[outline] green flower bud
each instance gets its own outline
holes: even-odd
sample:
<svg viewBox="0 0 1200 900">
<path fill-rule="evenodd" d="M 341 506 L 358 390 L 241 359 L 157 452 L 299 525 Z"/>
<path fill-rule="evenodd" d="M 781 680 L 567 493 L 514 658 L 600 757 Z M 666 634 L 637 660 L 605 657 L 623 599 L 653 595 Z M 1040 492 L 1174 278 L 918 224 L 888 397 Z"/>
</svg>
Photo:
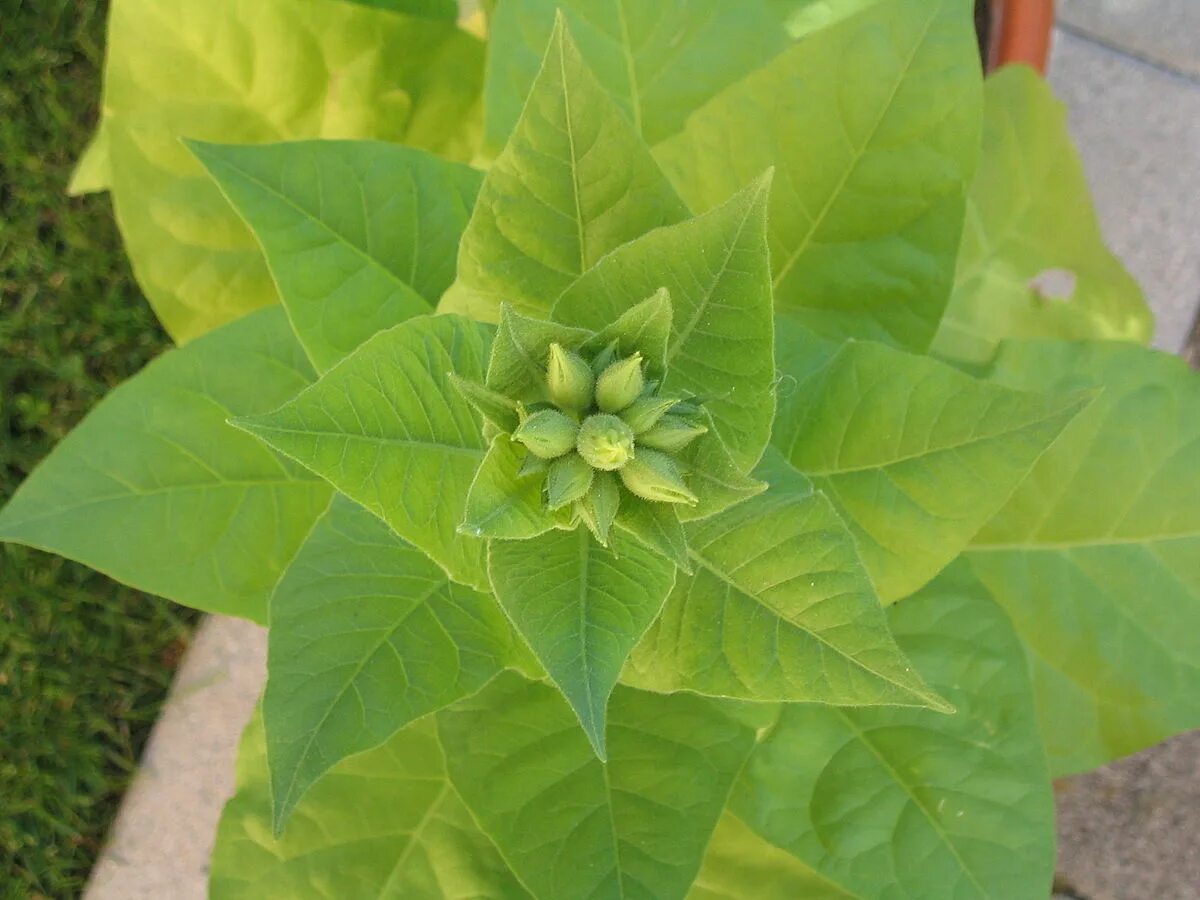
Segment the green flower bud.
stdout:
<svg viewBox="0 0 1200 900">
<path fill-rule="evenodd" d="M 547 378 L 547 386 L 550 398 L 554 404 L 564 410 L 581 411 L 585 410 L 592 405 L 595 376 L 589 364 L 576 353 L 566 350 L 557 343 L 552 343 L 550 347 Z"/>
<path fill-rule="evenodd" d="M 545 409 L 527 416 L 513 434 L 512 439 L 523 444 L 533 454 L 544 459 L 554 459 L 560 457 L 574 449 L 579 429 L 577 423 L 567 416 L 557 410 Z"/>
<path fill-rule="evenodd" d="M 694 504 L 699 500 L 685 485 L 677 465 L 670 456 L 652 449 L 645 449 L 620 470 L 621 480 L 630 492 L 646 500 L 657 502 Z"/>
<path fill-rule="evenodd" d="M 596 403 L 603 412 L 616 413 L 626 408 L 636 400 L 641 393 L 645 383 L 642 367 L 642 358 L 640 353 L 635 353 L 630 357 L 614 362 L 603 371 L 597 380 L 596 389 Z"/>
<path fill-rule="evenodd" d="M 672 398 L 662 398 L 650 396 L 642 396 L 620 413 L 620 417 L 636 435 L 646 431 L 653 427 L 677 401 Z"/>
<path fill-rule="evenodd" d="M 608 536 L 619 507 L 620 499 L 620 492 L 616 476 L 609 472 L 597 472 L 588 493 L 578 502 L 577 509 L 582 520 L 600 543 L 604 546 L 608 546 Z"/>
<path fill-rule="evenodd" d="M 546 485 L 548 505 L 551 510 L 558 510 L 581 499 L 589 492 L 596 471 L 578 454 L 573 453 L 555 460 L 550 466 L 547 474 Z"/>
<path fill-rule="evenodd" d="M 678 453 L 695 439 L 708 431 L 707 427 L 693 424 L 675 415 L 663 415 L 653 427 L 638 435 L 637 440 L 639 447 L 647 447 L 671 453 Z"/>
<path fill-rule="evenodd" d="M 579 428 L 576 446 L 580 455 L 590 466 L 603 471 L 612 471 L 622 468 L 634 455 L 634 435 L 628 425 L 616 416 L 608 414 L 597 414 L 586 418 Z"/>
</svg>

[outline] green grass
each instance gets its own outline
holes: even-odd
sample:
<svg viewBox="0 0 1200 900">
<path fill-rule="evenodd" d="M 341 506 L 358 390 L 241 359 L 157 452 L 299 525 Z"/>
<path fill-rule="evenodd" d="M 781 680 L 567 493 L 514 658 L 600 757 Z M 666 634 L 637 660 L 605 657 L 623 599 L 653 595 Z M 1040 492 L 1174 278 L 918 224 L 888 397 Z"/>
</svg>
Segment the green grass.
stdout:
<svg viewBox="0 0 1200 900">
<path fill-rule="evenodd" d="M 7 498 L 30 470 L 109 389 L 132 374 L 165 347 L 166 339 L 136 287 L 123 254 L 106 194 L 70 200 L 63 194 L 72 165 L 96 119 L 106 3 L 89 0 L 0 0 L 0 502 Z M 75 897 L 81 890 L 188 636 L 194 615 L 117 585 L 77 565 L 21 548 L 0 547 L 0 898 Z"/>
</svg>

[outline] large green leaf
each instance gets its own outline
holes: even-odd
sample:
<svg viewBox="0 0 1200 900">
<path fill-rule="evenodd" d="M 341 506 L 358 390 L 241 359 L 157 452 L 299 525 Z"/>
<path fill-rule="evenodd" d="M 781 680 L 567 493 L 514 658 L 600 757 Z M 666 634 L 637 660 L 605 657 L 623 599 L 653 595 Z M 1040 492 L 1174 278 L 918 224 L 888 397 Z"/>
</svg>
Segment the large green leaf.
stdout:
<svg viewBox="0 0 1200 900">
<path fill-rule="evenodd" d="M 479 418 L 450 382 L 449 372 L 471 380 L 481 381 L 489 337 L 486 328 L 457 316 L 419 317 L 375 336 L 309 388 L 272 413 L 236 420 L 236 424 L 328 480 L 334 487 L 384 520 L 397 534 L 426 553 L 460 583 L 487 590 L 483 541 L 458 534 L 471 480 L 485 453 Z"/>
<path fill-rule="evenodd" d="M 689 900 L 745 900 L 752 885 L 754 900 L 855 900 L 855 896 L 828 881 L 788 853 L 773 846 L 757 835 L 737 816 L 727 811 L 718 824 L 709 847 L 701 870 L 687 896 Z"/>
<path fill-rule="evenodd" d="M 884 602 L 908 595 L 928 581 L 960 552 L 984 523 L 1002 506 L 1039 457 L 1087 402 L 1087 395 L 1035 394 L 976 379 L 933 359 L 907 354 L 879 344 L 850 342 L 831 355 L 815 345 L 810 355 L 823 358 L 813 372 L 802 353 L 791 359 L 802 371 L 785 391 L 773 440 L 791 462 L 826 492 L 851 527 L 868 570 Z M 802 331 L 787 330 L 780 333 L 803 343 Z"/>
<path fill-rule="evenodd" d="M 297 802 L 319 777 L 347 756 L 376 747 L 410 722 L 474 692 L 495 676 L 513 655 L 515 635 L 493 598 L 449 581 L 444 572 L 365 509 L 339 495 L 315 528 L 282 578 L 271 599 L 267 688 L 263 703 L 275 820 L 279 830 Z"/>
<path fill-rule="evenodd" d="M 114 0 L 110 18 L 102 133 L 107 139 L 116 214 L 140 284 L 171 335 L 182 342 L 277 298 L 262 255 L 251 234 L 180 139 L 184 137 L 231 143 L 257 143 L 310 138 L 358 138 L 400 141 L 464 159 L 470 155 L 469 123 L 481 89 L 483 46 L 452 24 L 327 0 Z"/>
<path fill-rule="evenodd" d="M 629 0 L 510 0 L 499 5 L 489 33 L 490 51 L 484 101 L 485 150 L 497 151 L 504 145 L 520 115 L 527 94 L 536 77 L 545 45 L 553 29 L 556 10 L 561 9 L 578 43 L 581 54 L 645 140 L 652 144 L 680 130 L 687 115 L 722 89 L 759 66 L 786 45 L 786 34 L 763 0 L 684 0 L 668 3 L 633 2 Z"/>
<path fill-rule="evenodd" d="M 686 691 L 752 700 L 815 701 L 843 705 L 893 704 L 941 706 L 941 702 L 924 684 L 889 635 L 885 615 L 857 555 L 852 538 L 825 497 L 812 491 L 809 482 L 769 453 L 770 468 L 758 473 L 772 482 L 769 491 L 686 529 L 695 573 L 679 579 L 661 615 L 632 657 L 622 679 L 636 686 L 663 692 Z"/>
<path fill-rule="evenodd" d="M 1055 776 L 1084 770 L 1151 745 L 1181 731 L 1200 727 L 1200 378 L 1176 358 L 1131 345 L 1045 342 L 1002 344 L 994 376 L 1006 384 L 1067 391 L 1097 386 L 1104 390 L 1043 457 L 1003 510 L 978 534 L 967 555 L 976 573 L 1013 619 L 1032 660 L 1041 723 Z"/>
<path fill-rule="evenodd" d="M 371 898 L 391 900 L 531 900 L 487 838 L 476 825 L 446 777 L 443 758 L 432 720 L 415 724 L 378 749 L 342 762 L 299 805 L 285 837 L 271 837 L 271 800 L 261 719 L 257 715 L 244 734 L 237 765 L 237 794 L 226 804 L 219 826 L 210 874 L 210 900 L 328 900 L 332 898 Z"/>
<path fill-rule="evenodd" d="M 329 486 L 225 423 L 229 417 L 265 412 L 310 383 L 314 374 L 292 334 L 282 309 L 265 310 L 225 327 L 187 348 L 170 351 L 106 397 L 31 475 L 0 514 L 0 540 L 23 543 L 74 559 L 132 586 L 199 609 L 265 621 L 269 592 L 331 497 Z"/>
<path fill-rule="evenodd" d="M 661 389 L 668 394 L 690 394 L 704 399 L 718 432 L 743 470 L 750 470 L 758 460 L 769 438 L 775 409 L 771 278 L 766 235 L 770 178 L 762 176 L 723 205 L 702 216 L 656 230 L 615 250 L 583 275 L 559 298 L 552 311 L 556 320 L 598 331 L 658 288 L 667 287 L 673 309 L 666 362 L 669 371 Z"/>
<path fill-rule="evenodd" d="M 569 531 L 556 530 L 528 540 L 490 542 L 488 571 L 497 600 L 572 707 L 600 758 L 606 756 L 606 713 L 610 696 L 627 657 L 659 612 L 676 576 L 673 564 L 634 541 L 613 537 L 610 547 L 602 547 L 585 527 Z"/>
<path fill-rule="evenodd" d="M 512 137 L 487 174 L 460 249 L 458 280 L 444 299 L 443 309 L 496 322 L 502 302 L 512 303 L 519 311 L 545 318 L 556 298 L 572 281 L 614 248 L 654 228 L 681 220 L 687 211 L 651 157 L 648 149 L 586 66 L 560 18 L 553 31 L 543 63 Z"/>
<path fill-rule="evenodd" d="M 989 360 L 999 340 L 1016 337 L 1106 338 L 1147 341 L 1153 330 L 1153 319 L 1138 285 L 1104 244 L 1080 160 L 1068 132 L 1065 109 L 1042 78 L 1024 66 L 1007 66 L 989 79 L 985 91 L 984 153 L 970 194 L 954 292 L 934 344 L 935 352 L 975 362 Z M 1052 284 L 1038 287 L 1037 278 L 1049 274 L 1065 281 L 1058 289 Z"/>
<path fill-rule="evenodd" d="M 521 471 L 529 455 L 508 434 L 502 433 L 494 439 L 470 486 L 460 531 L 468 535 L 490 539 L 521 540 L 542 534 L 555 526 L 555 516 L 547 509 L 543 494 L 546 473 Z"/>
<path fill-rule="evenodd" d="M 458 16 L 458 6 L 456 0 L 343 0 L 343 2 L 352 2 L 369 7 L 373 7 L 416 16 L 421 16 L 448 21 L 455 21 Z"/>
<path fill-rule="evenodd" d="M 415 315 L 430 312 L 454 277 L 458 244 L 483 176 L 466 166 L 448 162 L 418 150 L 377 142 L 310 141 L 254 146 L 191 143 L 191 147 L 258 238 L 295 331 L 318 370 L 325 371 L 374 334 Z"/>
<path fill-rule="evenodd" d="M 775 14 L 784 24 L 789 36 L 798 39 L 822 28 L 830 26 L 881 0 L 768 0 Z"/>
<path fill-rule="evenodd" d="M 667 697 L 620 688 L 614 693 L 609 731 L 610 761 L 599 762 L 569 708 L 551 687 L 506 673 L 473 697 L 437 715 L 451 781 L 513 869 L 536 897 L 551 900 L 622 897 L 667 900 L 684 897 L 697 871 L 732 784 L 753 745 L 754 730 L 729 716 L 713 702 L 685 694 Z"/>
<path fill-rule="evenodd" d="M 1030 682 L 1018 639 L 1003 613 L 958 566 L 923 591 L 888 611 L 897 639 L 929 682 L 957 706 L 953 716 L 911 709 L 846 709 L 817 705 L 791 705 L 755 752 L 735 793 L 732 809 L 763 836 L 857 898 L 908 897 L 935 900 L 998 898 L 1005 900 L 1045 900 L 1054 872 L 1054 802 L 1033 706 Z"/>
<path fill-rule="evenodd" d="M 967 2 L 963 0 L 885 0 L 833 26 L 811 34 L 763 68 L 723 92 L 690 117 L 684 131 L 659 146 L 655 154 L 693 209 L 712 207 L 772 164 L 777 168 L 769 219 L 776 302 L 822 332 L 875 337 L 924 351 L 936 331 L 950 291 L 964 212 L 964 197 L 977 157 L 981 113 L 978 51 Z"/>
</svg>

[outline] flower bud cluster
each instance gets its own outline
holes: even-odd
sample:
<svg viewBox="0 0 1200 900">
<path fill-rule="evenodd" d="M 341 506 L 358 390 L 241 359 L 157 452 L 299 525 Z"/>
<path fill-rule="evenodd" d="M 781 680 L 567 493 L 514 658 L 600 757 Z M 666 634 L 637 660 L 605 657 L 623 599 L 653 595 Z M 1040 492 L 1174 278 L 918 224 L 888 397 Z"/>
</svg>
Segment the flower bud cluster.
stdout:
<svg viewBox="0 0 1200 900">
<path fill-rule="evenodd" d="M 694 420 L 696 409 L 679 398 L 659 395 L 656 383 L 647 380 L 644 361 L 640 353 L 621 357 L 614 343 L 588 359 L 578 352 L 551 343 L 547 359 L 545 392 L 550 401 L 519 409 L 520 423 L 511 437 L 529 451 L 524 470 L 544 470 L 546 502 L 550 511 L 571 508 L 603 542 L 620 505 L 620 487 L 646 501 L 676 504 L 696 504 L 697 498 L 688 486 L 676 455 L 708 429 Z"/>
</svg>

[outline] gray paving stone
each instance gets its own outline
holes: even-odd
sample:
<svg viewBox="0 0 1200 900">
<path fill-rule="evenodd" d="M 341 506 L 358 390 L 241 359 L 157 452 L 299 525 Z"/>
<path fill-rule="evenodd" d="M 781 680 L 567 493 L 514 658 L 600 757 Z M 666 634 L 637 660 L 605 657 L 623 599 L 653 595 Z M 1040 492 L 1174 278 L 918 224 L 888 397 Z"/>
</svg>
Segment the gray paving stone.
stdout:
<svg viewBox="0 0 1200 900">
<path fill-rule="evenodd" d="M 1085 900 L 1197 900 L 1200 896 L 1200 732 L 1192 732 L 1097 771 L 1062 782 L 1057 791 L 1060 883 Z"/>
<path fill-rule="evenodd" d="M 1200 78 L 1200 54 L 1197 50 L 1197 43 L 1200 39 L 1200 3 L 1195 0 L 1058 0 L 1056 11 L 1060 23 L 1076 32 L 1182 74 Z"/>
<path fill-rule="evenodd" d="M 1071 130 L 1080 148 L 1107 240 L 1142 285 L 1158 318 L 1157 346 L 1175 353 L 1182 348 L 1200 302 L 1200 84 L 1178 77 L 1071 34 L 1057 32 L 1049 79 L 1069 108 Z"/>
<path fill-rule="evenodd" d="M 105 849 L 92 874 L 84 900 L 202 900 L 206 897 L 208 865 L 220 811 L 233 790 L 236 752 L 239 736 L 253 711 L 265 679 L 265 630 L 243 620 L 212 616 L 201 626 L 178 672 L 168 700 L 145 751 L 137 777 L 125 797 Z"/>
</svg>

